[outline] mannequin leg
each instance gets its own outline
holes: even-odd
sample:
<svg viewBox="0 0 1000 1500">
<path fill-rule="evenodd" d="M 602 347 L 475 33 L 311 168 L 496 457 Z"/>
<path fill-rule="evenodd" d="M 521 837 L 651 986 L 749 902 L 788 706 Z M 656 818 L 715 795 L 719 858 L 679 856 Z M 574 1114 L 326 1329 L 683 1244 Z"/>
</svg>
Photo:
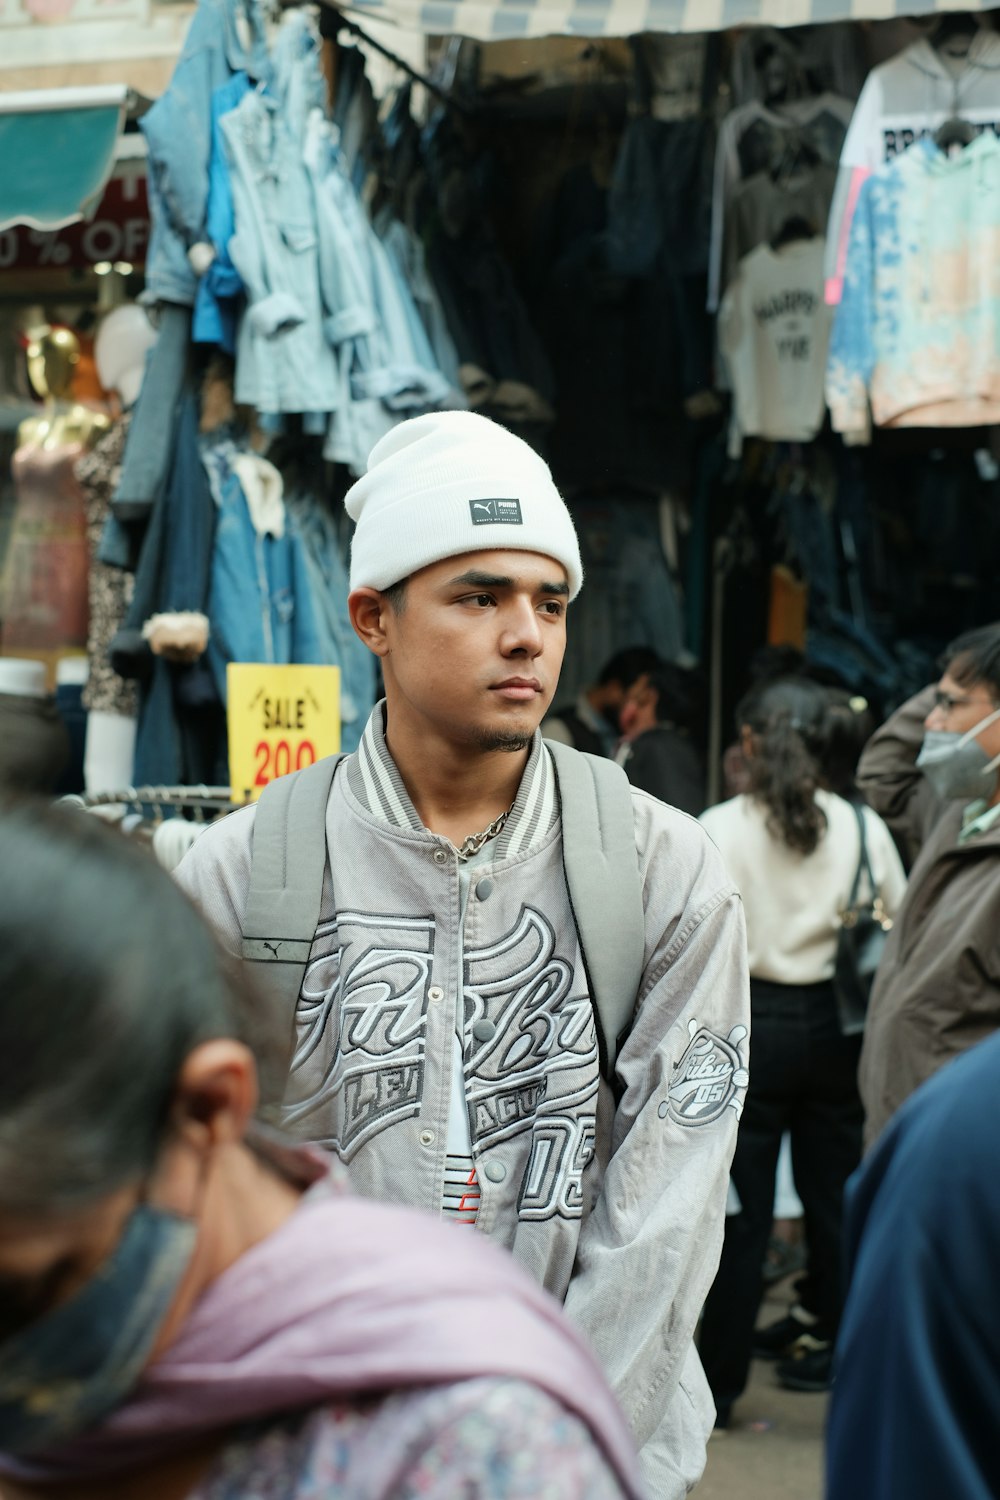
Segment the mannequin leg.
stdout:
<svg viewBox="0 0 1000 1500">
<path fill-rule="evenodd" d="M 88 716 L 84 768 L 86 792 L 92 794 L 126 789 L 132 785 L 136 731 L 136 721 L 130 717 L 92 709 Z"/>
</svg>

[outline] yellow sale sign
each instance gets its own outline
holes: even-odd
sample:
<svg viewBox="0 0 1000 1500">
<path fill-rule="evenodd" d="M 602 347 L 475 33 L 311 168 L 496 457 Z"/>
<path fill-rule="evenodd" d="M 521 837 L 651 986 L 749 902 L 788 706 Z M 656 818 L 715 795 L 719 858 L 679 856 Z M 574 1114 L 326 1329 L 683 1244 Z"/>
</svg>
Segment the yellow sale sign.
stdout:
<svg viewBox="0 0 1000 1500">
<path fill-rule="evenodd" d="M 233 801 L 257 800 L 267 783 L 289 772 L 303 768 L 340 750 L 340 669 L 334 666 L 279 665 L 230 663 L 227 668 L 229 773 Z"/>
</svg>

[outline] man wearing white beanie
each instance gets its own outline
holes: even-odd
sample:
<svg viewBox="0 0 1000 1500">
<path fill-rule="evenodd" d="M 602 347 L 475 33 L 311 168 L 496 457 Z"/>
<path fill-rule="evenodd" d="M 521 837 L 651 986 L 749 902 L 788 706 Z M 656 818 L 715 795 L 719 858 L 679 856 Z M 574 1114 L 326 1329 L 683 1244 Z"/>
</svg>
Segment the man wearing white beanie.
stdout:
<svg viewBox="0 0 1000 1500">
<path fill-rule="evenodd" d="M 567 885 L 557 769 L 538 728 L 555 695 L 566 642 L 567 611 L 584 582 L 575 529 L 546 464 L 522 441 L 479 415 L 450 411 L 405 421 L 377 444 L 345 503 L 354 521 L 349 602 L 354 629 L 381 661 L 385 690 L 357 751 L 338 765 L 326 805 L 326 874 L 296 1008 L 294 1052 L 282 1100 L 285 1129 L 337 1151 L 360 1192 L 441 1212 L 502 1242 L 564 1304 L 600 1354 L 636 1436 L 650 1497 L 679 1500 L 701 1475 L 714 1410 L 693 1344 L 694 1326 L 718 1265 L 730 1161 L 746 1075 L 748 991 L 742 907 L 719 857 L 699 824 L 639 791 L 629 794 L 645 937 L 626 1002 L 632 1017 L 606 1075 L 607 1047 Z M 176 872 L 234 953 L 243 955 L 255 810 L 246 808 L 207 831 Z"/>
</svg>

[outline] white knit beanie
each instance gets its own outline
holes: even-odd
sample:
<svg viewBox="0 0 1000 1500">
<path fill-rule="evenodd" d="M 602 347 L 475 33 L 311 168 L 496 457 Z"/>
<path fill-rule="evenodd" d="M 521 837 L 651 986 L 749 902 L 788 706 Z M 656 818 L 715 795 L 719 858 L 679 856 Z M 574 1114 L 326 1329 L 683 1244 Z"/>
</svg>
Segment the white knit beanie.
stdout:
<svg viewBox="0 0 1000 1500">
<path fill-rule="evenodd" d="M 571 599 L 578 594 L 584 578 L 579 547 L 571 517 L 546 464 L 527 443 L 487 418 L 462 410 L 421 415 L 398 425 L 376 444 L 368 459 L 367 472 L 349 489 L 344 505 L 356 524 L 351 553 L 350 586 L 385 590 L 422 568 L 447 557 L 480 550 L 517 548 L 554 558 L 566 569 Z"/>
</svg>

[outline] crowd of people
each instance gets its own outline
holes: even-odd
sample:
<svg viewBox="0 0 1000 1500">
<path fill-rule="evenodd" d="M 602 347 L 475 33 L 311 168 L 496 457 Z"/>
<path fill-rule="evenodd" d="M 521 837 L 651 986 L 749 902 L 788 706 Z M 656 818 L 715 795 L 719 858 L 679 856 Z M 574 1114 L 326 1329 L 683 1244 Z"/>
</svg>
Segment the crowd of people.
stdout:
<svg viewBox="0 0 1000 1500">
<path fill-rule="evenodd" d="M 142 850 L 76 809 L 4 803 L 0 817 L 0 1496 L 114 1500 L 479 1497 L 489 1500 L 680 1500 L 700 1479 L 711 1429 L 734 1421 L 754 1352 L 771 1358 L 790 1389 L 832 1389 L 827 1468 L 830 1498 L 1000 1495 L 996 1434 L 1000 1338 L 993 1286 L 1000 1218 L 991 1182 L 1000 1014 L 1000 959 L 993 862 L 1000 854 L 1000 625 L 973 631 L 948 647 L 940 678 L 876 728 L 865 705 L 785 659 L 760 673 L 738 707 L 724 802 L 708 808 L 697 677 L 641 647 L 618 654 L 572 705 L 559 705 L 559 670 L 583 573 L 573 523 L 544 463 L 522 441 L 479 416 L 452 411 L 406 421 L 378 444 L 346 503 L 355 522 L 350 601 L 353 629 L 379 661 L 385 691 L 355 752 L 285 778 L 201 835 L 171 878 Z M 783 1139 L 803 1210 L 805 1265 L 786 1318 L 757 1327 Z M 859 922 L 875 958 L 849 937 Z"/>
</svg>

